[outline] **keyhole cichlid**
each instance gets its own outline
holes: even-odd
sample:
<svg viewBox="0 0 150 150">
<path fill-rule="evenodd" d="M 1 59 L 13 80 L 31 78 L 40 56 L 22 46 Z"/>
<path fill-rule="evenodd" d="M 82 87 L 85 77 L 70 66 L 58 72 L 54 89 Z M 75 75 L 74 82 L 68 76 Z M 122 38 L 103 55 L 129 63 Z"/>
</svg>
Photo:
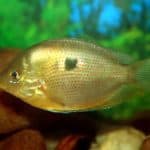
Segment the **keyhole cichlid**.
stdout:
<svg viewBox="0 0 150 150">
<path fill-rule="evenodd" d="M 19 98 L 25 102 L 31 105 L 44 110 L 63 113 L 66 112 L 83 111 L 92 110 L 100 108 L 110 107 L 116 104 L 129 99 L 136 94 L 149 88 L 150 84 L 150 59 L 145 60 L 133 63 L 128 56 L 109 50 L 107 50 L 94 44 L 78 40 L 68 39 L 58 40 L 46 41 L 36 45 L 16 57 L 0 74 L 0 88 L 13 95 Z"/>
</svg>

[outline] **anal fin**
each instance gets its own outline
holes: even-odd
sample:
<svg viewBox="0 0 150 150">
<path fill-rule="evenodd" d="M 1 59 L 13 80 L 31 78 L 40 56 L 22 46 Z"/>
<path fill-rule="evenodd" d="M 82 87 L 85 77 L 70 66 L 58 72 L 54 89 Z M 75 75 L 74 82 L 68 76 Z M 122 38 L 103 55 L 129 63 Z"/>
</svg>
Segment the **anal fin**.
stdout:
<svg viewBox="0 0 150 150">
<path fill-rule="evenodd" d="M 139 89 L 134 85 L 132 83 L 131 85 L 127 84 L 128 85 L 123 85 L 118 89 L 111 94 L 106 101 L 103 106 L 103 108 L 109 108 L 117 105 L 123 102 L 130 100 L 135 96 L 141 95 L 143 93 L 139 91 L 141 90 Z"/>
</svg>

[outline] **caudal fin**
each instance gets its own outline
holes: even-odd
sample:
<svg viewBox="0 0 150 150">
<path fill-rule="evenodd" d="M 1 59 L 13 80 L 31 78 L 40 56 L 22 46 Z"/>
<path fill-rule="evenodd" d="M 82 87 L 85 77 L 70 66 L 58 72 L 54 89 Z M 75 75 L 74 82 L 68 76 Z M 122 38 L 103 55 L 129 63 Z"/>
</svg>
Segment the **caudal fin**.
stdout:
<svg viewBox="0 0 150 150">
<path fill-rule="evenodd" d="M 147 59 L 136 63 L 132 65 L 131 64 L 131 68 L 134 73 L 134 78 L 136 82 L 140 88 L 145 90 L 148 91 L 146 90 L 150 91 L 150 59 Z"/>
</svg>

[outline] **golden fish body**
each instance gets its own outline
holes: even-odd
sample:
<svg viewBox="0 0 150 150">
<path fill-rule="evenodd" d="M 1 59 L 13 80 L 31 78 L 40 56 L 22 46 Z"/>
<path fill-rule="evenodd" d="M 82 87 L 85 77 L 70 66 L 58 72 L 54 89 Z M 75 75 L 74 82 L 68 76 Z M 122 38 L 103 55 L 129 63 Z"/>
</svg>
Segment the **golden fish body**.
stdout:
<svg viewBox="0 0 150 150">
<path fill-rule="evenodd" d="M 25 102 L 33 106 L 46 110 L 56 112 L 62 112 L 83 111 L 96 108 L 101 108 L 105 107 L 110 106 L 117 102 L 116 96 L 119 92 L 118 91 L 125 85 L 132 84 L 130 83 L 135 82 L 133 72 L 129 65 L 120 62 L 117 55 L 110 51 L 104 49 L 93 44 L 84 42 L 83 41 L 73 40 L 65 39 L 67 40 L 59 40 L 47 41 L 35 46 L 34 46 L 27 51 L 16 58 L 1 74 L 0 87 L 9 93 L 10 93 L 21 99 Z M 118 102 L 120 99 L 118 97 Z"/>
</svg>

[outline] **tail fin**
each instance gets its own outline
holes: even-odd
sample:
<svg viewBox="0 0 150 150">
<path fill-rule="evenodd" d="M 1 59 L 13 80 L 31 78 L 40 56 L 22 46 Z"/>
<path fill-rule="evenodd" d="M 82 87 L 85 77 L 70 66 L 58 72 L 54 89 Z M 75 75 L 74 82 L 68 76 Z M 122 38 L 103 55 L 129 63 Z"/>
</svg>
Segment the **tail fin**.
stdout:
<svg viewBox="0 0 150 150">
<path fill-rule="evenodd" d="M 131 68 L 134 73 L 134 78 L 136 81 L 139 87 L 147 91 L 150 91 L 150 59 L 147 59 L 136 63 L 132 65 L 131 64 Z"/>
</svg>

